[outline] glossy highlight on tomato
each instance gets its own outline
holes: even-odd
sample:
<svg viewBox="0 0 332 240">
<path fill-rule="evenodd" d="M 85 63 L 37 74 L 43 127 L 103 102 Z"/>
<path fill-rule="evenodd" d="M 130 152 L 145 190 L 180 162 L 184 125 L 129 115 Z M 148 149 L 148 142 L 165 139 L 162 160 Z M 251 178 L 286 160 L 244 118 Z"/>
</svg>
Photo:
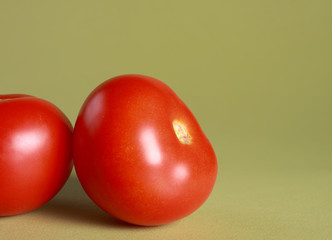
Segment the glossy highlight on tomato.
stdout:
<svg viewBox="0 0 332 240">
<path fill-rule="evenodd" d="M 55 196 L 65 183 L 69 176 L 73 166 L 71 150 L 72 126 L 66 116 L 54 105 L 44 100 L 31 96 L 19 94 L 12 94 L 10 95 L 0 95 L 0 216 L 9 216 L 29 212 L 43 205 Z"/>
<path fill-rule="evenodd" d="M 151 77 L 140 75 L 123 75 L 108 80 L 101 84 L 88 96 L 81 109 L 74 128 L 73 145 L 74 163 L 77 175 L 84 189 L 90 198 L 100 207 L 114 217 L 133 224 L 148 226 L 159 225 L 169 223 L 185 217 L 197 210 L 206 200 L 210 194 L 216 181 L 217 171 L 217 160 L 212 146 L 199 125 L 193 114 L 177 95 L 165 84 L 158 80 Z"/>
</svg>

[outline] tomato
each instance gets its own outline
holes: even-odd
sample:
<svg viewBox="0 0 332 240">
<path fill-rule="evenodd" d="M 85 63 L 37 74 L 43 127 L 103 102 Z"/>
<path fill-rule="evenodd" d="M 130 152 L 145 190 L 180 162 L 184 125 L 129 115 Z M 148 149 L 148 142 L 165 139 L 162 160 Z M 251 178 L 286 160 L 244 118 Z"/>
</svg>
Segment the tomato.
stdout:
<svg viewBox="0 0 332 240">
<path fill-rule="evenodd" d="M 81 184 L 88 195 L 97 205 L 114 217 L 133 224 L 148 226 L 166 224 L 182 218 L 192 213 L 204 203 L 212 191 L 217 175 L 217 160 L 213 148 L 190 110 L 170 88 L 160 81 L 151 77 L 139 75 L 122 75 L 106 81 L 97 87 L 87 98 L 80 111 L 74 129 L 73 142 L 74 165 Z"/>
<path fill-rule="evenodd" d="M 35 97 L 24 95 L 0 95 L 0 216 L 6 216 L 19 214 L 34 210 L 49 201 L 62 187 L 68 178 L 73 166 L 71 149 L 72 125 L 64 114 L 54 105 L 44 100 Z"/>
</svg>

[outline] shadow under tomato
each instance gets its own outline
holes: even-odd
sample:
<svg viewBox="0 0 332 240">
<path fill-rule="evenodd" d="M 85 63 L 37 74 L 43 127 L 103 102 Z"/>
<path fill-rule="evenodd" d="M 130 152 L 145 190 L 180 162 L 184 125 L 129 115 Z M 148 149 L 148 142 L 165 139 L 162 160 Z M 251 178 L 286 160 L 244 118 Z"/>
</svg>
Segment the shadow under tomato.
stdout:
<svg viewBox="0 0 332 240">
<path fill-rule="evenodd" d="M 59 193 L 49 202 L 42 207 L 37 210 L 39 214 L 46 214 L 51 216 L 55 218 L 65 220 L 82 224 L 103 226 L 121 228 L 140 228 L 139 226 L 133 225 L 119 220 L 111 216 L 102 210 L 87 196 L 79 182 L 78 177 L 71 175 L 65 185 Z"/>
</svg>

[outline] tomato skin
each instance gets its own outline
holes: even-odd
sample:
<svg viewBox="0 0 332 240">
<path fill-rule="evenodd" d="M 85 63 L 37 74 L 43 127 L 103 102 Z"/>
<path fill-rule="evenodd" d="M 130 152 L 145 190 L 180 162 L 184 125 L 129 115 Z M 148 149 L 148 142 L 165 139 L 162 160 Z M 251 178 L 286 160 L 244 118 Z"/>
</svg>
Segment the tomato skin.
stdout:
<svg viewBox="0 0 332 240">
<path fill-rule="evenodd" d="M 73 167 L 71 147 L 72 132 L 73 128 L 67 117 L 54 105 L 44 100 L 31 96 L 19 94 L 13 94 L 11 95 L 0 95 L 0 216 L 9 216 L 29 212 L 43 205 L 55 196 L 55 195 L 62 187 L 68 178 Z"/>
<path fill-rule="evenodd" d="M 96 204 L 111 215 L 129 223 L 148 226 L 166 224 L 182 218 L 192 213 L 202 205 L 211 193 L 217 176 L 217 159 L 212 147 L 195 118 L 188 108 L 170 88 L 160 81 L 151 77 L 140 75 L 122 75 L 106 81 L 100 85 L 88 96 L 81 109 L 74 128 L 73 145 L 74 163 L 77 175 L 85 191 Z M 173 125 L 178 123 L 186 129 L 186 136 L 190 143 L 182 143 L 176 134 Z"/>
</svg>

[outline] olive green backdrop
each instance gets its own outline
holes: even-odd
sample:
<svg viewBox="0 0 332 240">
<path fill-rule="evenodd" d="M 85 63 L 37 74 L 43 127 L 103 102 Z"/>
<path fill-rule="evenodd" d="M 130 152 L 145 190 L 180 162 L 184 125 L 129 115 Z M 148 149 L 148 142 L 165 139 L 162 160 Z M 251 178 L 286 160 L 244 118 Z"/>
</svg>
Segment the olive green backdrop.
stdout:
<svg viewBox="0 0 332 240">
<path fill-rule="evenodd" d="M 184 101 L 194 113 L 214 147 L 218 158 L 220 169 L 215 189 L 206 203 L 194 214 L 178 222 L 161 227 L 145 228 L 133 227 L 115 221 L 96 207 L 85 195 L 73 173 L 65 187 L 51 202 L 39 209 L 30 213 L 12 217 L 0 218 L 0 239 L 88 239 L 103 237 L 109 239 L 311 239 L 332 239 L 332 138 L 332 108 L 332 2 L 327 0 L 232 1 L 136 0 L 72 1 L 68 0 L 46 1 L 22 1 L 0 0 L 0 94 L 11 93 L 24 93 L 41 97 L 54 103 L 74 122 L 81 105 L 88 94 L 103 81 L 119 74 L 136 73 L 153 76 L 168 84 Z"/>
</svg>

